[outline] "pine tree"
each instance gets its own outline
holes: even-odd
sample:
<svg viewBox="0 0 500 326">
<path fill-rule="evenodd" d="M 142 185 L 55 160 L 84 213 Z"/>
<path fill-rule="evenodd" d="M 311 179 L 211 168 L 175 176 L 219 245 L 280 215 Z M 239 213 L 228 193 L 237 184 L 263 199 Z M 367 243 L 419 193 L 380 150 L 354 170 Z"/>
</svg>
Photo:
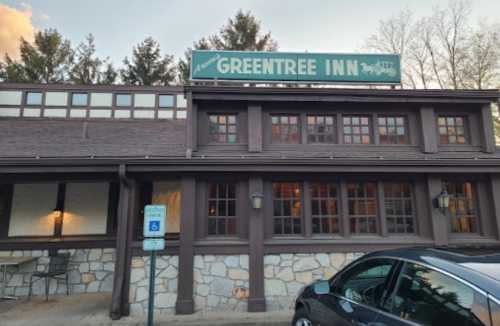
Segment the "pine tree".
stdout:
<svg viewBox="0 0 500 326">
<path fill-rule="evenodd" d="M 276 41 L 272 39 L 270 31 L 266 34 L 262 35 L 261 30 L 261 22 L 256 19 L 249 10 L 246 14 L 240 9 L 234 18 L 228 20 L 228 23 L 221 28 L 220 32 L 207 38 L 203 38 L 197 42 L 194 43 L 193 48 L 188 48 L 185 54 L 185 60 L 181 59 L 178 64 L 179 70 L 179 78 L 181 82 L 188 84 L 190 72 L 190 61 L 192 49 L 201 50 L 207 49 L 210 50 L 225 50 L 248 51 L 276 51 L 278 46 Z"/>
<path fill-rule="evenodd" d="M 69 67 L 72 54 L 71 46 L 69 41 L 64 39 L 55 29 L 48 29 L 36 33 L 33 45 L 21 38 L 20 51 L 21 57 L 19 62 L 14 60 L 8 55 L 5 56 L 5 62 L 0 70 L 3 80 L 7 82 L 36 83 L 61 83 L 67 81 Z"/>
<path fill-rule="evenodd" d="M 126 57 L 123 62 L 125 67 L 119 71 L 123 83 L 133 85 L 169 85 L 175 80 L 176 74 L 176 68 L 173 64 L 173 56 L 169 55 L 161 56 L 160 47 L 157 41 L 150 37 L 149 37 L 132 49 L 133 53 L 131 61 Z"/>
</svg>

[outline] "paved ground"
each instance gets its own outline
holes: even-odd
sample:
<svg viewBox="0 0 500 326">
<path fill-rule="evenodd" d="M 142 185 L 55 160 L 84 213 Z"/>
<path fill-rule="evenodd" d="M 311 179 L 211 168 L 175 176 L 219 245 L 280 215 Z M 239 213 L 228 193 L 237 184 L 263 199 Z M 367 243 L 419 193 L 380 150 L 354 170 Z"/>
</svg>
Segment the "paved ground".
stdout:
<svg viewBox="0 0 500 326">
<path fill-rule="evenodd" d="M 110 300 L 110 295 L 96 294 L 87 294 L 67 297 L 63 296 L 51 296 L 47 303 L 40 296 L 31 300 L 7 301 L 0 301 L 0 326 L 57 326 L 68 325 L 72 326 L 89 325 L 113 325 L 132 326 L 145 324 L 145 319 L 127 317 L 117 321 L 111 321 L 108 316 Z M 214 325 L 230 326 L 234 325 L 251 326 L 289 326 L 292 315 L 291 311 L 268 313 L 235 313 L 231 312 L 198 314 L 183 316 L 168 315 L 157 316 L 155 326 L 195 326 L 199 325 L 208 326 Z"/>
</svg>

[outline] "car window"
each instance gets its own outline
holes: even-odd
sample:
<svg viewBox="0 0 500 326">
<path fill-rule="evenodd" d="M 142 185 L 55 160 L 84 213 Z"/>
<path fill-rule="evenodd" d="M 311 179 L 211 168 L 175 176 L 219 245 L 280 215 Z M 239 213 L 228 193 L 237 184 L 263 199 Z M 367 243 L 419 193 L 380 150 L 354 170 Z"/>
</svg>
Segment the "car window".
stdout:
<svg viewBox="0 0 500 326">
<path fill-rule="evenodd" d="M 384 309 L 400 318 L 416 322 L 423 325 L 431 326 L 444 325 L 465 326 L 488 325 L 488 315 L 487 300 L 484 296 L 465 284 L 449 276 L 421 265 L 410 263 L 405 263 L 398 278 L 394 293 L 384 304 Z"/>
<path fill-rule="evenodd" d="M 500 301 L 496 299 L 490 299 L 489 302 L 490 307 L 491 311 L 491 316 L 493 326 L 494 325 L 500 325 Z"/>
<path fill-rule="evenodd" d="M 372 306 L 377 307 L 382 299 L 392 267 L 395 265 L 395 261 L 388 259 L 372 259 L 367 261 L 357 264 L 342 274 L 334 282 L 332 292 L 355 302 Z"/>
</svg>

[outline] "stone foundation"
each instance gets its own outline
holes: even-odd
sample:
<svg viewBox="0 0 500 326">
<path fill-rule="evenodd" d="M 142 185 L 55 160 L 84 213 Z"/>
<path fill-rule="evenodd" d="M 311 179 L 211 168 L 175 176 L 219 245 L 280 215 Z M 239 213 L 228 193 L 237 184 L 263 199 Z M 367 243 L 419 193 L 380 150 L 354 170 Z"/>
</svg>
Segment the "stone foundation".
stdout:
<svg viewBox="0 0 500 326">
<path fill-rule="evenodd" d="M 363 255 L 362 253 L 339 253 L 333 254 L 319 253 L 317 254 L 290 254 L 270 255 L 264 256 L 265 294 L 266 298 L 267 310 L 272 311 L 293 309 L 294 300 L 301 289 L 315 280 L 328 279 L 334 275 L 347 264 Z"/>
<path fill-rule="evenodd" d="M 71 255 L 68 267 L 70 294 L 74 294 L 104 292 L 112 292 L 113 286 L 113 277 L 115 265 L 115 249 L 71 249 L 69 250 L 59 250 L 60 253 L 64 253 L 69 252 Z M 8 267 L 7 272 L 7 286 L 5 292 L 7 295 L 24 296 L 28 296 L 30 278 L 32 273 L 36 271 L 47 271 L 49 263 L 48 251 L 4 251 L 0 252 L 0 256 L 25 257 L 36 257 L 37 260 L 19 267 Z M 50 294 L 65 294 L 67 289 L 65 281 L 50 279 Z M 33 295 L 45 295 L 45 280 L 37 278 L 33 285 Z"/>
<path fill-rule="evenodd" d="M 194 290 L 195 311 L 239 311 L 243 312 L 247 311 L 247 301 L 249 293 L 249 260 L 248 255 L 199 255 L 194 258 Z"/>
<path fill-rule="evenodd" d="M 163 314 L 174 313 L 177 296 L 178 256 L 157 256 L 156 263 L 155 298 L 155 309 L 156 313 Z M 141 257 L 137 256 L 132 258 L 130 293 L 129 291 L 130 309 L 132 315 L 147 315 L 149 288 L 150 256 L 145 256 Z"/>
</svg>

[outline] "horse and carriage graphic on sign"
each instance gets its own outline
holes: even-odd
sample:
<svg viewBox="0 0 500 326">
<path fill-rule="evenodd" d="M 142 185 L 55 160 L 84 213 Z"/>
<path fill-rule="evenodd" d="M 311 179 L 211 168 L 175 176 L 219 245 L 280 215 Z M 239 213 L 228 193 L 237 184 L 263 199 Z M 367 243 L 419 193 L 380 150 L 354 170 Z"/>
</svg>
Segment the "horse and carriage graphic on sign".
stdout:
<svg viewBox="0 0 500 326">
<path fill-rule="evenodd" d="M 377 61 L 376 63 L 372 64 L 364 63 L 364 62 L 360 64 L 362 69 L 362 72 L 369 75 L 374 75 L 378 76 L 383 75 L 387 75 L 391 77 L 395 77 L 398 73 L 396 68 L 395 67 L 393 62 L 387 61 Z"/>
</svg>

